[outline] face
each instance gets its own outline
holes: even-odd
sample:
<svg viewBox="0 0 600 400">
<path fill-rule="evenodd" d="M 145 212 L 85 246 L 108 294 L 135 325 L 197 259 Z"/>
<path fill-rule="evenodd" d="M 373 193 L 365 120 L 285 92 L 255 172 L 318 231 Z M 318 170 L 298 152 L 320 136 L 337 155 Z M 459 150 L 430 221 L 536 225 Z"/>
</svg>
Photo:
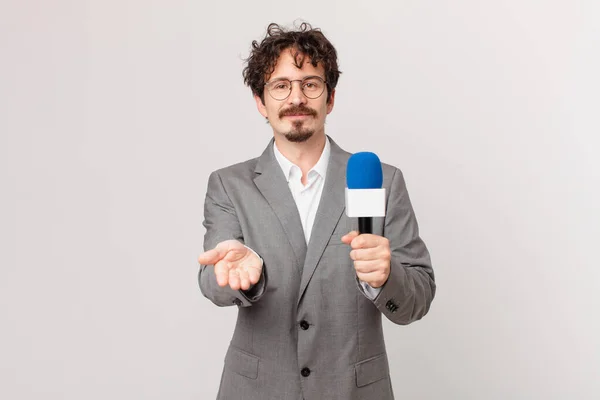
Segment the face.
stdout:
<svg viewBox="0 0 600 400">
<path fill-rule="evenodd" d="M 327 88 L 322 95 L 315 99 L 310 99 L 304 95 L 300 87 L 300 82 L 293 82 L 291 94 L 284 100 L 276 100 L 271 96 L 266 88 L 264 92 L 264 105 L 259 96 L 254 96 L 260 114 L 267 118 L 276 136 L 281 136 L 292 142 L 303 142 L 315 135 L 324 135 L 324 127 L 326 116 L 332 111 L 334 102 L 334 91 L 328 104 L 327 99 Z M 268 82 L 283 78 L 291 80 L 301 80 L 309 76 L 318 76 L 325 79 L 323 67 L 319 64 L 315 68 L 310 62 L 309 58 L 305 57 L 300 69 L 294 59 L 292 49 L 282 51 L 273 72 L 267 79 Z"/>
</svg>

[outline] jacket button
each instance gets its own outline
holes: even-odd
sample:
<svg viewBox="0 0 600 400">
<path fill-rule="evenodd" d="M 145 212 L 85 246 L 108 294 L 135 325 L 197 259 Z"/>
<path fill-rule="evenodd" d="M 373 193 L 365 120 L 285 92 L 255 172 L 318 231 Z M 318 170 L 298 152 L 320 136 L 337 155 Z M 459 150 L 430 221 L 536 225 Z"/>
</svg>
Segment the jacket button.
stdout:
<svg viewBox="0 0 600 400">
<path fill-rule="evenodd" d="M 310 369 L 305 367 L 301 371 L 301 375 L 304 377 L 308 377 L 311 373 Z"/>
<path fill-rule="evenodd" d="M 303 319 L 300 323 L 300 326 L 302 330 L 306 330 L 309 329 L 309 325 L 310 326 L 308 322 L 304 320 Z"/>
<path fill-rule="evenodd" d="M 388 300 L 387 304 L 386 302 L 386 307 L 390 312 L 394 313 L 398 308 L 399 307 L 390 300 Z"/>
<path fill-rule="evenodd" d="M 236 306 L 240 306 L 242 305 L 242 301 L 240 299 L 236 298 L 233 300 L 233 304 L 238 305 Z"/>
</svg>

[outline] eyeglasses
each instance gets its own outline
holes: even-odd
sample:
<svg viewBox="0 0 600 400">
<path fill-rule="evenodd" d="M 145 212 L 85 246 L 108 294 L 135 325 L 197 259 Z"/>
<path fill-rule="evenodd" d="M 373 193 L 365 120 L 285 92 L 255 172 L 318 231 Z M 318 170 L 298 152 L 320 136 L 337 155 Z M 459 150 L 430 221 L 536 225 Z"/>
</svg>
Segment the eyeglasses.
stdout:
<svg viewBox="0 0 600 400">
<path fill-rule="evenodd" d="M 300 82 L 300 88 L 305 96 L 310 99 L 315 99 L 321 96 L 325 90 L 326 84 L 325 80 L 317 76 L 308 76 L 301 80 L 278 79 L 264 84 L 272 98 L 279 101 L 287 99 L 291 93 L 292 89 L 292 82 Z"/>
</svg>

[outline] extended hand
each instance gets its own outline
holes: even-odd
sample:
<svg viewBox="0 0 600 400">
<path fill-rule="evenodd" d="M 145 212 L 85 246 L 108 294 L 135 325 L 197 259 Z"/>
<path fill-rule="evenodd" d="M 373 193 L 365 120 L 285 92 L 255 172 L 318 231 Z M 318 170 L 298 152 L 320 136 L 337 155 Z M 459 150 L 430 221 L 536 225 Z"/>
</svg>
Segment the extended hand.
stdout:
<svg viewBox="0 0 600 400">
<path fill-rule="evenodd" d="M 353 260 L 356 273 L 359 279 L 374 288 L 381 287 L 388 279 L 390 272 L 391 253 L 388 239 L 381 236 L 370 234 L 360 234 L 356 231 L 352 231 L 341 238 L 343 243 L 348 244 L 352 247 L 350 254 L 351 259 Z"/>
<path fill-rule="evenodd" d="M 198 263 L 205 265 L 214 265 L 214 270 L 218 285 L 224 288 L 228 283 L 232 290 L 247 290 L 259 281 L 262 270 L 262 262 L 257 255 L 237 240 L 227 240 L 220 243 L 213 249 L 205 252 L 198 257 Z"/>
</svg>

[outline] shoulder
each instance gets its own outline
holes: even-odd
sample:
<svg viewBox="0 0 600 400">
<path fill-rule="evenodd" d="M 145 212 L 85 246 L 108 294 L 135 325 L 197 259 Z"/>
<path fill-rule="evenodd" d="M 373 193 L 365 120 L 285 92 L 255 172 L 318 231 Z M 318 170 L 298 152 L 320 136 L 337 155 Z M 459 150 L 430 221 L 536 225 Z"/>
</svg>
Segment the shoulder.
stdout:
<svg viewBox="0 0 600 400">
<path fill-rule="evenodd" d="M 403 175 L 401 169 L 393 165 L 381 162 L 384 181 L 383 185 L 389 187 L 391 184 L 399 179 L 403 179 Z"/>
<path fill-rule="evenodd" d="M 330 137 L 329 137 L 331 145 L 332 154 L 339 158 L 340 162 L 347 162 L 349 158 L 354 154 L 349 152 L 341 147 Z M 396 174 L 402 175 L 402 174 L 399 168 L 393 165 L 387 163 L 381 162 L 382 169 L 384 180 L 384 186 L 385 182 L 389 182 L 393 179 Z"/>
<path fill-rule="evenodd" d="M 225 167 L 216 170 L 211 173 L 211 177 L 218 177 L 222 180 L 241 179 L 250 179 L 254 176 L 254 172 L 258 161 L 258 157 L 248 160 Z"/>
<path fill-rule="evenodd" d="M 401 173 L 400 169 L 397 167 L 393 165 L 385 163 L 382 163 L 382 169 L 384 176 L 388 175 L 392 176 L 397 173 Z"/>
</svg>

